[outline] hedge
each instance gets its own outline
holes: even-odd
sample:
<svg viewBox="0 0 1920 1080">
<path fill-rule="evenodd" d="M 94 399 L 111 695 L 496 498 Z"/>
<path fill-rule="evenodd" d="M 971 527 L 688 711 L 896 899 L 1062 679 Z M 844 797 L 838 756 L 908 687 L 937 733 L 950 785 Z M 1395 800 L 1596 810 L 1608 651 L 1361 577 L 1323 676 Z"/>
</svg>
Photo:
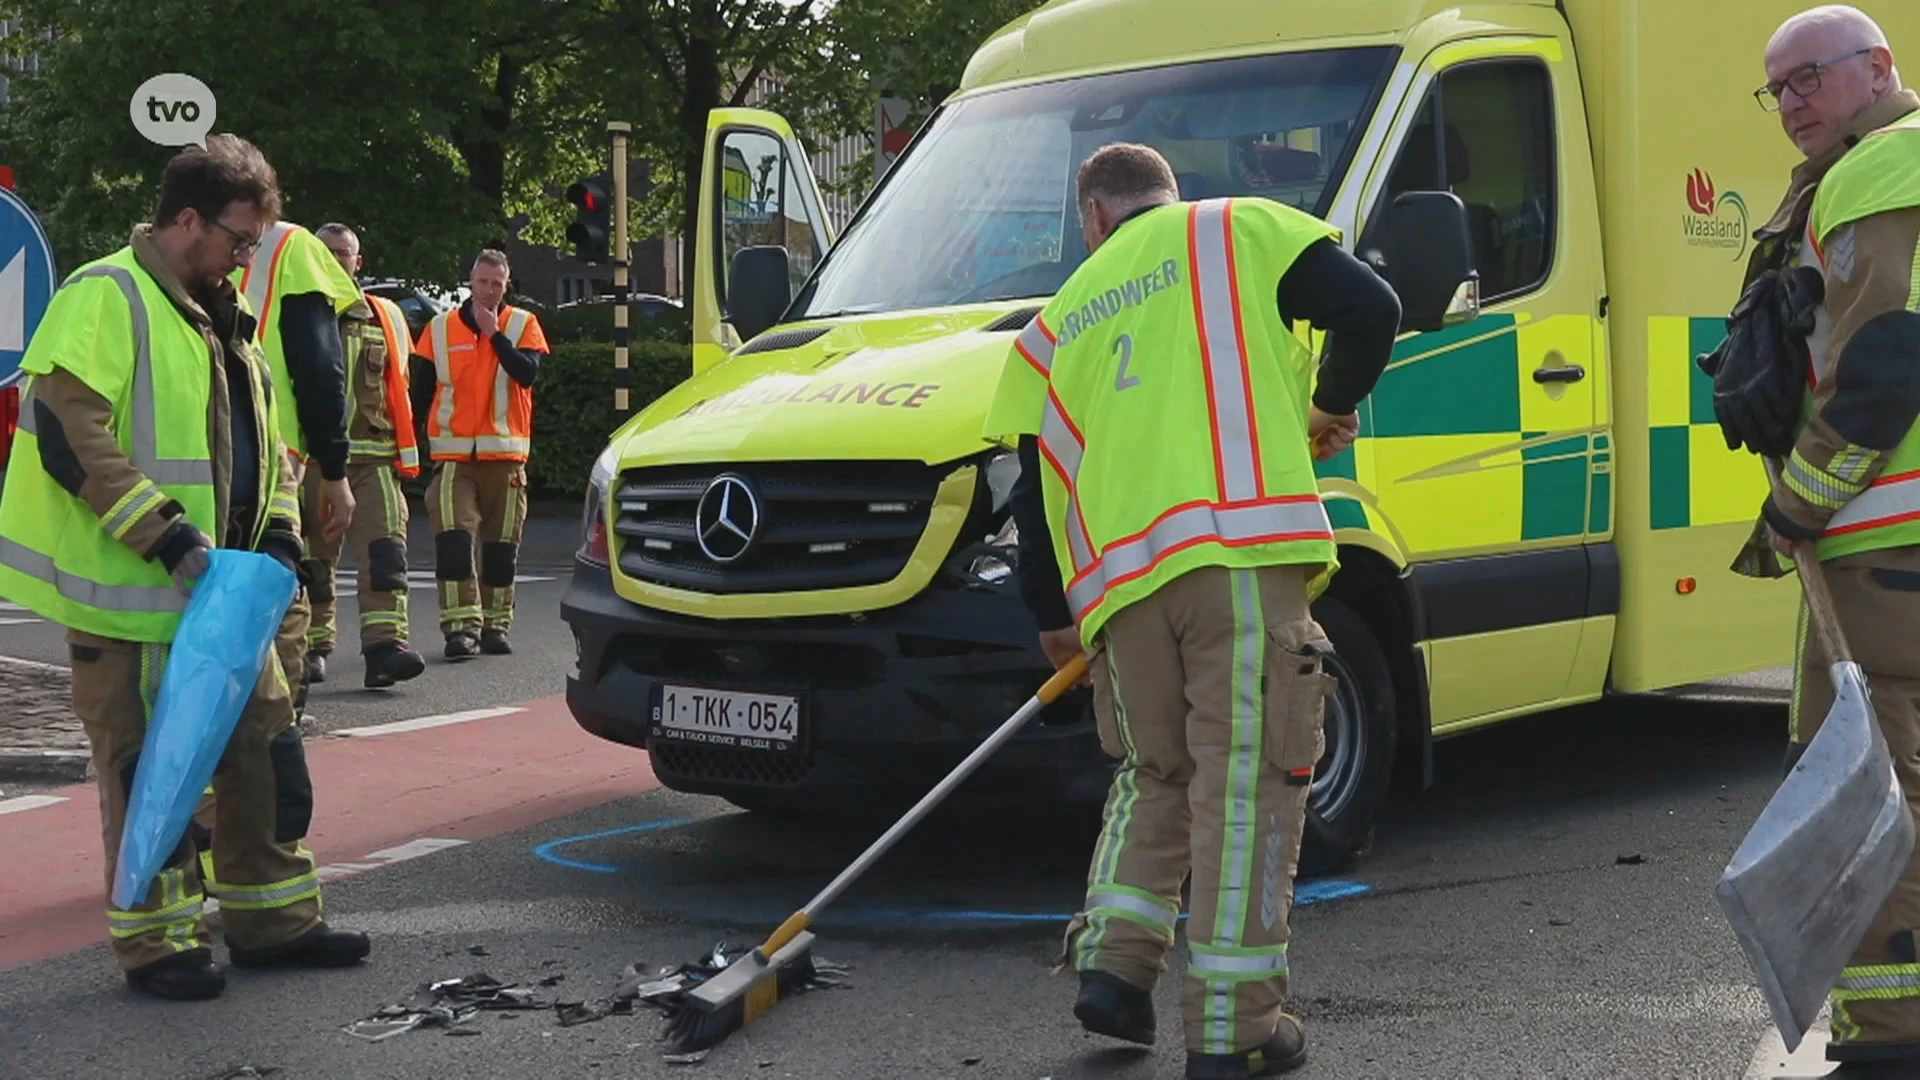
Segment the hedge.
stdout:
<svg viewBox="0 0 1920 1080">
<path fill-rule="evenodd" d="M 614 409 L 614 359 L 612 345 L 590 341 L 558 342 L 542 364 L 534 388 L 532 448 L 528 465 L 530 498 L 575 501 L 583 498 L 591 467 L 619 422 Z M 633 390 L 629 394 L 631 410 L 635 413 L 691 375 L 691 349 L 687 344 L 643 340 L 630 345 L 628 353 Z M 407 486 L 422 495 L 432 475 L 428 469 Z M 413 379 L 433 380 L 432 366 L 416 363 Z M 421 446 L 426 447 L 425 414 L 415 409 Z"/>
</svg>

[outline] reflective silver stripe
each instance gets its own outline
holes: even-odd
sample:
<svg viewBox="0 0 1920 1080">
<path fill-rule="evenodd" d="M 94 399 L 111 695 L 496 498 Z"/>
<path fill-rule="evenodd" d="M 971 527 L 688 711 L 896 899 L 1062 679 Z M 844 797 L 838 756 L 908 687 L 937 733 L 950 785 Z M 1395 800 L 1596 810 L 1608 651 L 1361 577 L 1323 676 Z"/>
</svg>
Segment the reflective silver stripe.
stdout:
<svg viewBox="0 0 1920 1080">
<path fill-rule="evenodd" d="M 1089 911 L 1104 909 L 1128 912 L 1148 919 L 1171 932 L 1175 927 L 1178 917 L 1178 909 L 1162 903 L 1129 893 L 1097 890 L 1088 895 L 1086 903 Z"/>
<path fill-rule="evenodd" d="M 222 882 L 220 888 L 221 906 L 240 910 L 248 910 L 285 905 L 304 898 L 320 890 L 320 882 L 317 876 L 310 873 L 297 878 L 267 886 L 243 886 Z"/>
<path fill-rule="evenodd" d="M 0 536 L 0 564 L 50 585 L 62 596 L 80 605 L 107 611 L 142 614 L 184 612 L 187 598 L 172 586 L 108 585 L 59 569 L 52 558 L 31 549 L 8 537 Z"/>
<path fill-rule="evenodd" d="M 1883 476 L 1865 491 L 1852 499 L 1829 519 L 1825 532 L 1827 536 L 1920 518 L 1920 472 L 1908 472 L 1889 477 Z"/>
<path fill-rule="evenodd" d="M 1036 315 L 1016 338 L 1015 349 L 1043 375 L 1050 375 L 1055 351 L 1055 338 L 1046 326 L 1042 317 Z"/>
<path fill-rule="evenodd" d="M 1277 946 L 1272 952 L 1252 953 L 1226 953 L 1216 952 L 1190 942 L 1187 971 L 1200 975 L 1227 975 L 1270 976 L 1286 973 L 1289 968 L 1286 945 Z"/>
<path fill-rule="evenodd" d="M 1077 499 L 1077 475 L 1081 465 L 1083 448 L 1079 436 L 1059 406 L 1056 397 L 1049 392 L 1043 416 L 1040 435 L 1040 448 L 1062 474 L 1067 488 L 1066 515 L 1069 551 L 1073 564 L 1071 573 L 1076 574 L 1094 562 L 1093 549 L 1085 530 Z"/>
<path fill-rule="evenodd" d="M 494 429 L 496 434 L 502 437 L 511 437 L 510 414 L 510 403 L 511 385 L 510 378 L 504 365 L 496 365 L 494 396 Z M 530 313 L 520 309 L 514 309 L 508 316 L 503 327 L 506 335 L 517 349 L 531 319 Z"/>
<path fill-rule="evenodd" d="M 430 339 L 439 387 L 440 401 L 437 422 L 440 432 L 451 432 L 455 410 L 455 389 L 451 373 L 449 350 L 448 320 L 454 316 L 451 312 L 434 316 L 429 328 Z M 436 452 L 440 450 L 441 436 L 435 436 L 434 441 Z"/>
<path fill-rule="evenodd" d="M 19 401 L 15 426 L 17 431 L 38 437 L 36 411 L 32 406 L 34 395 L 34 376 L 29 376 L 19 385 Z"/>
<path fill-rule="evenodd" d="M 264 234 L 244 277 L 244 292 L 252 312 L 257 320 L 256 339 L 264 343 L 266 339 L 268 315 L 266 310 L 276 259 L 295 228 L 293 224 L 282 221 L 271 226 Z"/>
<path fill-rule="evenodd" d="M 525 454 L 530 452 L 530 439 L 517 437 L 484 436 L 469 440 L 474 452 L 493 453 L 512 453 Z"/>
<path fill-rule="evenodd" d="M 1232 199 L 1215 199 L 1200 202 L 1190 210 L 1190 234 L 1194 255 L 1193 270 L 1195 316 L 1201 350 L 1208 377 L 1209 409 L 1212 421 L 1220 496 L 1226 502 L 1245 502 L 1265 494 L 1259 465 L 1238 298 L 1234 289 L 1231 228 Z"/>
<path fill-rule="evenodd" d="M 151 358 L 151 325 L 144 299 L 131 272 L 119 266 L 103 265 L 78 272 L 67 280 L 67 285 L 87 277 L 109 277 L 119 286 L 129 305 L 135 355 L 131 418 L 132 462 L 139 471 L 158 484 L 212 486 L 212 462 L 204 459 L 160 459 L 157 447 L 156 397 Z"/>
<path fill-rule="evenodd" d="M 1269 499 L 1250 504 L 1226 507 L 1205 503 L 1191 503 L 1167 513 L 1143 533 L 1113 544 L 1066 591 L 1075 614 L 1083 614 L 1110 589 L 1146 573 L 1164 557 L 1200 542 L 1212 541 L 1235 545 L 1278 542 L 1300 539 L 1332 539 L 1332 530 L 1321 501 L 1313 496 Z"/>
<path fill-rule="evenodd" d="M 475 442 L 474 438 L 451 436 L 435 436 L 430 439 L 430 449 L 433 454 L 455 454 L 468 455 L 474 452 Z"/>
</svg>

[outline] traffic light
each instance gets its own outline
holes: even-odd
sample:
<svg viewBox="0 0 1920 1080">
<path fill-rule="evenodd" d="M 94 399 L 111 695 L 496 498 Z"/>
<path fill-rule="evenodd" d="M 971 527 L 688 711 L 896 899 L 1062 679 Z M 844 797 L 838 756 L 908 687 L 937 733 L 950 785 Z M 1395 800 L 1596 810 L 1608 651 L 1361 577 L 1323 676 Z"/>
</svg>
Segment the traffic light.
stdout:
<svg viewBox="0 0 1920 1080">
<path fill-rule="evenodd" d="M 566 235 L 573 247 L 575 258 L 588 263 L 608 262 L 610 251 L 612 197 L 608 178 L 597 176 L 578 181 L 569 186 L 566 194 L 568 201 L 576 207 L 576 218 L 568 227 Z"/>
</svg>

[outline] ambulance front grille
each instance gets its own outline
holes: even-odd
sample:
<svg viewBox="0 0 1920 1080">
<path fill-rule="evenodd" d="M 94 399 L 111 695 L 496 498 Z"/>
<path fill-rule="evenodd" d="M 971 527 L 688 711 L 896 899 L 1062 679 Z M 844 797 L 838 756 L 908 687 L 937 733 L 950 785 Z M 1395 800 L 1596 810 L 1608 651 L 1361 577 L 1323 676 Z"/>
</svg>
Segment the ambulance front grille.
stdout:
<svg viewBox="0 0 1920 1080">
<path fill-rule="evenodd" d="M 947 469 L 910 461 L 813 461 L 645 467 L 626 471 L 615 496 L 615 552 L 621 572 L 637 581 L 708 594 L 776 593 L 850 588 L 885 583 L 901 573 L 928 525 L 932 503 Z M 731 524 L 719 524 L 713 515 L 727 487 L 733 496 Z M 711 489 L 706 524 L 709 550 L 702 548 L 696 516 Z M 752 524 L 742 505 L 757 509 L 757 527 L 738 529 Z M 740 531 L 754 533 L 743 545 Z"/>
</svg>

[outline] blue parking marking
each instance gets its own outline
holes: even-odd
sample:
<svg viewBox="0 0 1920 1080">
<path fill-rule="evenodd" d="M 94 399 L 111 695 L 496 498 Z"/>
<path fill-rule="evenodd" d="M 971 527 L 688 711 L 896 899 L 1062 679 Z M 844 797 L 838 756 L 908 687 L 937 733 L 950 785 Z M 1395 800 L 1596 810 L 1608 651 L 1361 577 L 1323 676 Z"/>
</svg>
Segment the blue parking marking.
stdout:
<svg viewBox="0 0 1920 1080">
<path fill-rule="evenodd" d="M 1071 913 L 1026 912 L 937 908 L 880 908 L 839 909 L 839 916 L 860 923 L 1064 923 L 1072 917 Z M 542 860 L 571 869 L 597 873 L 619 873 L 622 866 L 571 859 L 556 853 L 562 848 L 594 840 L 663 830 L 704 820 L 697 816 L 664 819 L 556 839 L 535 846 L 532 853 Z M 1294 907 L 1300 907 L 1346 899 L 1370 893 L 1372 887 L 1362 882 L 1337 879 L 1312 879 L 1296 882 Z M 1179 919 L 1184 920 L 1189 916 L 1183 911 Z"/>
</svg>

